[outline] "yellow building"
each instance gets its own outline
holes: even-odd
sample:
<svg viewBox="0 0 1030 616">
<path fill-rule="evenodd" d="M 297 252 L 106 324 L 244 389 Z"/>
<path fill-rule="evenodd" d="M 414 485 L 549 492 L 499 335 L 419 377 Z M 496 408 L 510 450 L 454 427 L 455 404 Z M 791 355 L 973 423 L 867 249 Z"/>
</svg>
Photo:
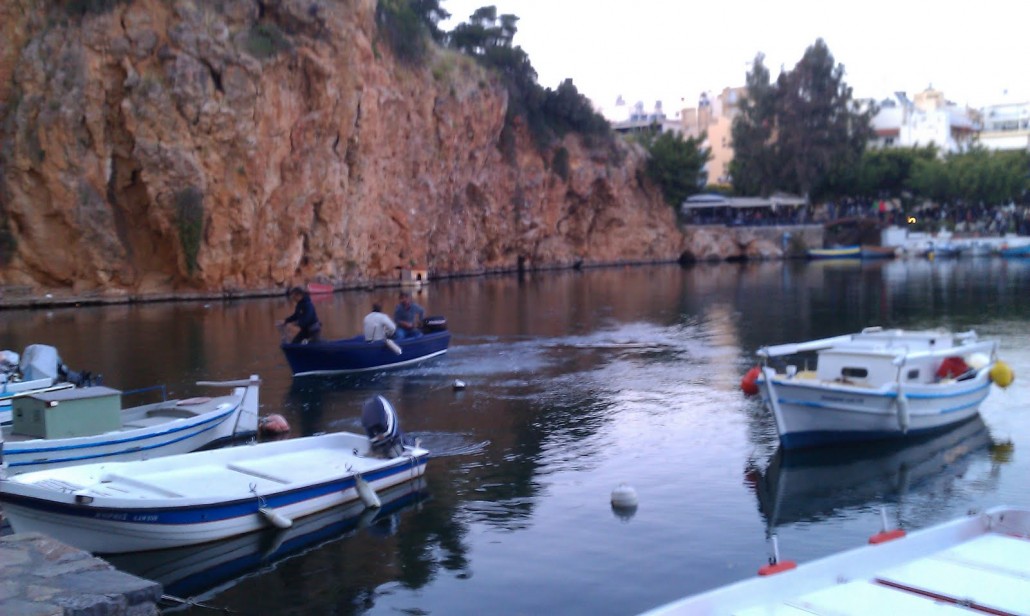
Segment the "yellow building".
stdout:
<svg viewBox="0 0 1030 616">
<path fill-rule="evenodd" d="M 699 137 L 705 134 L 704 146 L 710 148 L 711 158 L 705 168 L 707 174 L 707 184 L 730 184 L 729 164 L 734 155 L 731 132 L 733 119 L 739 111 L 739 102 L 745 91 L 744 87 L 731 88 L 727 87 L 713 101 L 706 93 L 702 93 L 697 107 L 684 109 L 681 114 L 685 137 Z"/>
</svg>

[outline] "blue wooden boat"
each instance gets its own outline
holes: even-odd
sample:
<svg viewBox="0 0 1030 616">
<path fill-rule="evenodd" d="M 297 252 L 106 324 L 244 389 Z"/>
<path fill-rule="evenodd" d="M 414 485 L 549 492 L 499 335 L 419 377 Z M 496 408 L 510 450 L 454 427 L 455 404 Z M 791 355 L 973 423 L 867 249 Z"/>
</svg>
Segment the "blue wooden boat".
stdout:
<svg viewBox="0 0 1030 616">
<path fill-rule="evenodd" d="M 438 329 L 414 338 L 395 340 L 366 341 L 362 334 L 351 338 L 314 343 L 302 344 L 283 343 L 281 347 L 294 376 L 351 374 L 395 369 L 413 365 L 443 354 L 448 350 L 451 334 L 447 329 Z"/>
<path fill-rule="evenodd" d="M 1002 257 L 1011 258 L 1026 258 L 1030 257 L 1030 244 L 1026 245 L 1002 248 L 999 253 Z"/>
</svg>

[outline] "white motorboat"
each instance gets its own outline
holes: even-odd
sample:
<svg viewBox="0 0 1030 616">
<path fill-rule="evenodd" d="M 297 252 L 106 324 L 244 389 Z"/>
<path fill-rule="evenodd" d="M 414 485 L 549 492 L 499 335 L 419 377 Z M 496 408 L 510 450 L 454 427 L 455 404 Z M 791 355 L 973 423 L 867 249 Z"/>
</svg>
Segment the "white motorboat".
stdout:
<svg viewBox="0 0 1030 616">
<path fill-rule="evenodd" d="M 759 393 L 774 415 L 782 448 L 790 449 L 855 441 L 900 438 L 930 433 L 975 417 L 993 382 L 1003 387 L 1011 383 L 1012 371 L 997 358 L 997 342 L 978 340 L 974 331 L 956 334 L 941 330 L 911 331 L 874 327 L 858 333 L 800 343 L 764 347 L 757 352 L 766 364 L 751 370 L 742 383 L 745 391 Z M 780 371 L 771 364 L 773 359 L 794 356 Z M 816 353 L 813 371 L 805 354 Z"/>
<path fill-rule="evenodd" d="M 229 441 L 255 435 L 257 431 L 260 379 L 255 374 L 248 380 L 222 381 L 200 381 L 198 385 L 233 389 L 231 394 L 215 397 L 199 397 L 164 401 L 123 409 L 121 405 L 121 391 L 103 386 L 80 387 L 40 392 L 14 399 L 12 423 L 0 428 L 0 470 L 9 475 L 46 469 L 104 461 L 137 460 L 188 452 Z"/>
<path fill-rule="evenodd" d="M 179 547 L 214 541 L 270 527 L 289 528 L 295 519 L 359 500 L 372 508 L 380 505 L 375 492 L 422 476 L 430 452 L 416 446 L 404 445 L 388 450 L 393 457 L 378 457 L 371 438 L 349 433 L 336 433 L 202 451 L 139 461 L 90 464 L 21 474 L 0 481 L 0 503 L 15 533 L 38 531 L 67 544 L 95 553 L 119 553 Z"/>
<path fill-rule="evenodd" d="M 875 534 L 868 545 L 768 575 L 752 578 L 661 606 L 645 614 L 652 616 L 688 615 L 693 616 L 745 616 L 802 614 L 833 615 L 904 614 L 908 615 L 1029 614 L 1030 610 L 1030 509 L 1000 507 L 904 535 L 901 531 Z"/>
<path fill-rule="evenodd" d="M 95 384 L 92 373 L 71 371 L 61 360 L 55 347 L 41 344 L 34 344 L 26 347 L 22 354 L 7 350 L 0 351 L 0 425 L 10 425 L 12 402 L 17 398 L 38 393 Z"/>
</svg>

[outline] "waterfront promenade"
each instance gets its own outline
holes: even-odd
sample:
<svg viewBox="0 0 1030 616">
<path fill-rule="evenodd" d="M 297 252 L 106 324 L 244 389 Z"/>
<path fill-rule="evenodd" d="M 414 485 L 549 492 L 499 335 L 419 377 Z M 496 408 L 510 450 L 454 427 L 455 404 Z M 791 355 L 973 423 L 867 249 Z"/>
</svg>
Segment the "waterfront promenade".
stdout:
<svg viewBox="0 0 1030 616">
<path fill-rule="evenodd" d="M 38 533 L 23 533 L 0 537 L 0 612 L 5 616 L 147 616 L 160 614 L 157 604 L 163 592 L 160 584 L 119 571 L 107 562 L 88 553 L 65 545 Z"/>
</svg>

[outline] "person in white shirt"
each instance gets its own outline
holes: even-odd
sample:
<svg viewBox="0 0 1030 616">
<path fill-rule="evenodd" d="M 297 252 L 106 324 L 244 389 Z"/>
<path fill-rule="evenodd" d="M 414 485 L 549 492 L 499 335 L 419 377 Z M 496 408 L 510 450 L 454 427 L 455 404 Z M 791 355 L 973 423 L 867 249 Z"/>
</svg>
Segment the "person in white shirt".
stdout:
<svg viewBox="0 0 1030 616">
<path fill-rule="evenodd" d="M 375 302 L 372 307 L 372 311 L 364 317 L 364 334 L 366 341 L 372 341 L 383 340 L 393 335 L 396 330 L 396 326 L 393 320 L 382 312 L 381 304 Z"/>
</svg>

